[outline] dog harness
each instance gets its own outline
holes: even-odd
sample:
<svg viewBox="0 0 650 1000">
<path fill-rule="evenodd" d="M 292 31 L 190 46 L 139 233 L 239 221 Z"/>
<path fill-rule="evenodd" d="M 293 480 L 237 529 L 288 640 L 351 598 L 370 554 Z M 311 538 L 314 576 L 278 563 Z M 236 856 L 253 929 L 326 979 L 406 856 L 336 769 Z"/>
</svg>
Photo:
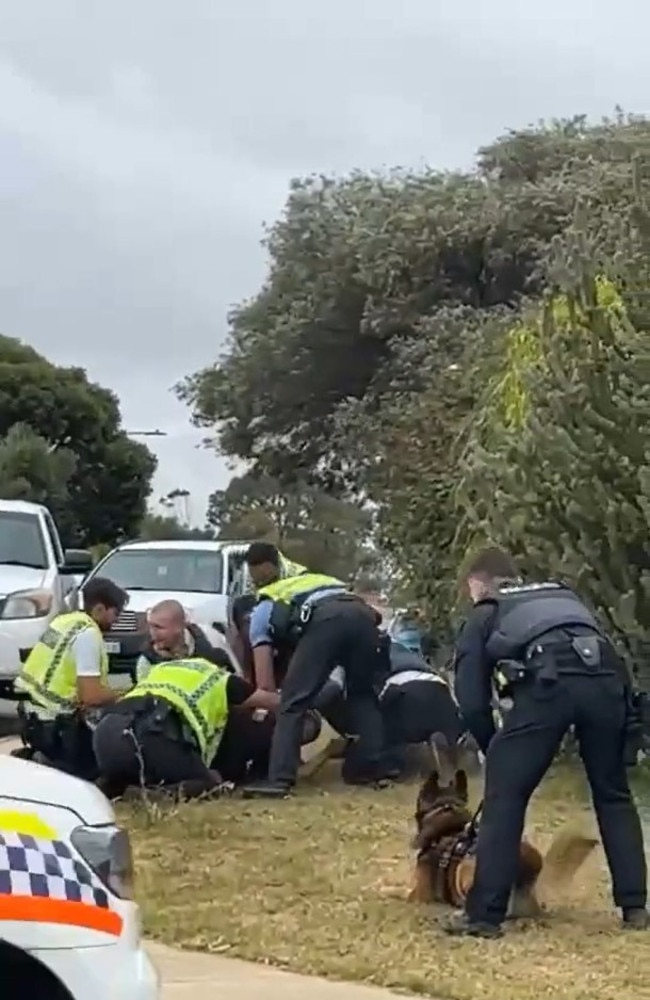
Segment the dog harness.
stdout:
<svg viewBox="0 0 650 1000">
<path fill-rule="evenodd" d="M 426 858 L 429 863 L 433 862 L 436 874 L 435 889 L 438 899 L 452 905 L 457 905 L 457 901 L 451 896 L 451 881 L 448 876 L 450 869 L 455 869 L 465 858 L 473 855 L 476 851 L 478 832 L 478 826 L 482 807 L 482 803 L 472 818 L 459 833 L 445 837 L 438 844 L 429 846 L 421 849 L 417 856 L 418 861 Z M 447 813 L 455 811 L 451 804 L 442 808 L 441 813 Z"/>
</svg>

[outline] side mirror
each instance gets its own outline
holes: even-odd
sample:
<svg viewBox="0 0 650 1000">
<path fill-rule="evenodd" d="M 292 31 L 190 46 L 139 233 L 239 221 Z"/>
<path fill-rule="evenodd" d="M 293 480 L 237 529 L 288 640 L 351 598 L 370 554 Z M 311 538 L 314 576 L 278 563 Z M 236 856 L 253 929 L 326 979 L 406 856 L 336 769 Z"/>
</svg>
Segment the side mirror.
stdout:
<svg viewBox="0 0 650 1000">
<path fill-rule="evenodd" d="M 90 551 L 81 549 L 66 549 L 64 555 L 64 562 L 60 568 L 61 572 L 67 575 L 84 575 L 90 571 L 93 567 L 93 559 Z"/>
</svg>

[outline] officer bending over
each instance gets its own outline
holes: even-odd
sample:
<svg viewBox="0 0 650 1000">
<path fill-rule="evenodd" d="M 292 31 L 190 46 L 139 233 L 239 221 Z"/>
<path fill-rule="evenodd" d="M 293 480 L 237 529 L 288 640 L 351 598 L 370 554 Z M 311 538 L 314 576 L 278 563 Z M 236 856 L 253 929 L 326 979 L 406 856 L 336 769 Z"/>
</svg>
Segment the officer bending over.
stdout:
<svg viewBox="0 0 650 1000">
<path fill-rule="evenodd" d="M 108 659 L 104 648 L 103 633 L 110 630 L 127 602 L 127 594 L 109 579 L 95 577 L 82 588 L 84 610 L 60 614 L 53 619 L 29 655 L 16 681 L 16 689 L 25 694 L 28 699 L 19 706 L 22 739 L 32 758 L 88 780 L 96 778 L 96 767 L 92 749 L 92 736 L 88 723 L 95 711 L 115 702 L 117 695 L 108 685 Z"/>
<path fill-rule="evenodd" d="M 287 671 L 281 686 L 280 703 L 271 749 L 268 781 L 247 787 L 246 793 L 251 796 L 285 797 L 295 782 L 299 763 L 304 719 L 334 668 L 341 666 L 346 675 L 348 712 L 352 717 L 352 732 L 358 733 L 367 772 L 356 776 L 358 783 L 375 781 L 381 776 L 382 724 L 373 686 L 380 663 L 378 626 L 375 612 L 336 578 L 323 574 L 302 572 L 292 577 L 282 577 L 279 552 L 272 544 L 257 542 L 249 547 L 246 559 L 259 597 L 251 617 L 249 637 L 253 652 L 255 675 L 258 687 L 275 690 L 274 651 L 279 646 L 290 650 Z"/>
<path fill-rule="evenodd" d="M 245 777 L 248 762 L 255 757 L 255 749 L 244 745 L 231 730 L 237 723 L 237 712 L 241 709 L 276 709 L 279 698 L 274 692 L 258 691 L 248 681 L 202 658 L 195 657 L 152 665 L 146 676 L 108 711 L 97 726 L 94 735 L 94 749 L 105 792 L 112 797 L 121 795 L 129 785 L 154 786 L 174 786 L 186 799 L 204 794 L 224 781 L 237 781 Z M 264 767 L 269 759 L 267 750 Z"/>
<path fill-rule="evenodd" d="M 571 589 L 552 582 L 523 585 L 511 557 L 496 548 L 479 553 L 468 570 L 466 582 L 474 606 L 459 636 L 456 654 L 456 694 L 464 720 L 486 757 L 484 805 L 478 835 L 476 876 L 463 913 L 451 920 L 448 933 L 485 937 L 499 937 L 514 880 L 528 801 L 551 764 L 566 732 L 573 726 L 588 780 L 599 828 L 612 879 L 615 905 L 622 910 L 624 928 L 648 928 L 646 866 L 640 821 L 627 780 L 624 758 L 629 696 L 626 670 L 591 612 Z M 491 687 L 493 678 L 500 694 L 504 689 L 513 702 L 500 730 L 495 732 Z"/>
</svg>

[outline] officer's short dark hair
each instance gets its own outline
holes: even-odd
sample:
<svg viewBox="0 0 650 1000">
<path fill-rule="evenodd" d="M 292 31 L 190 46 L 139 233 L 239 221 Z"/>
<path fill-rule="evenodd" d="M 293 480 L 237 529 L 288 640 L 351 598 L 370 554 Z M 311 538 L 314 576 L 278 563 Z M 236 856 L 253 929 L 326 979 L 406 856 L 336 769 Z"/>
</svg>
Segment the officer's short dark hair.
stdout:
<svg viewBox="0 0 650 1000">
<path fill-rule="evenodd" d="M 280 566 L 280 554 L 278 548 L 271 543 L 259 541 L 251 543 L 248 549 L 245 557 L 246 561 L 249 566 L 258 566 L 269 563 L 278 569 Z"/>
<path fill-rule="evenodd" d="M 497 547 L 489 547 L 480 551 L 468 561 L 464 575 L 466 579 L 472 577 L 479 577 L 489 580 L 499 579 L 510 580 L 516 580 L 519 576 L 519 572 L 513 558 L 505 551 Z"/>
<path fill-rule="evenodd" d="M 84 607 L 88 612 L 98 605 L 121 612 L 128 602 L 128 593 L 111 580 L 103 577 L 94 577 L 81 588 Z"/>
</svg>

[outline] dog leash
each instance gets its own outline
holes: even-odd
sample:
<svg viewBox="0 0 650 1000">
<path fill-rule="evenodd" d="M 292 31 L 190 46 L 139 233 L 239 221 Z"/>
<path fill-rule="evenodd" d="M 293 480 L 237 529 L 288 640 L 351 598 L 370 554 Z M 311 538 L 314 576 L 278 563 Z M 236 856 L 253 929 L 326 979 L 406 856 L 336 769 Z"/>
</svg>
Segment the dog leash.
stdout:
<svg viewBox="0 0 650 1000">
<path fill-rule="evenodd" d="M 477 809 L 466 827 L 466 834 L 468 841 L 473 842 L 476 838 L 478 834 L 478 829 L 482 812 L 483 810 L 484 800 L 481 800 Z"/>
</svg>

